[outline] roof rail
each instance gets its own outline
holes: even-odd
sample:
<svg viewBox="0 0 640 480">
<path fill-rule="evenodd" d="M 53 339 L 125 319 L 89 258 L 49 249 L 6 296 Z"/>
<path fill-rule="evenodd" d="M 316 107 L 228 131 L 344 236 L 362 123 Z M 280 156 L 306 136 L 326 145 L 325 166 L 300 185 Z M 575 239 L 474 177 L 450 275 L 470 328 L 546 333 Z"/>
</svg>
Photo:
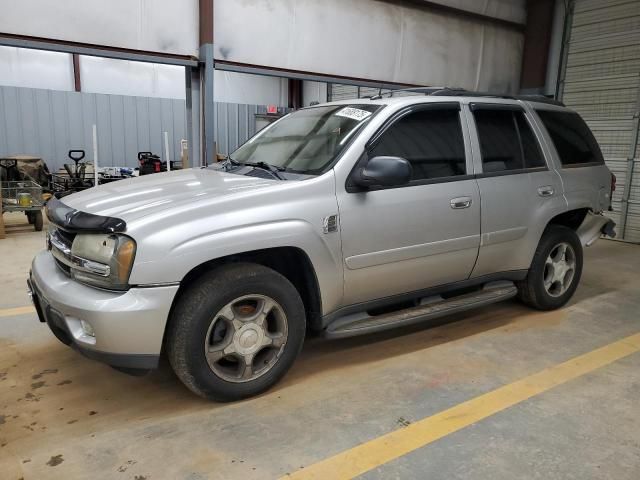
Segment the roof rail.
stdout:
<svg viewBox="0 0 640 480">
<path fill-rule="evenodd" d="M 509 99 L 542 103 L 560 106 L 565 106 L 563 102 L 541 95 L 513 95 L 497 93 L 472 91 L 457 87 L 411 87 L 403 89 L 393 90 L 385 94 L 376 95 L 372 99 L 382 98 L 383 95 L 388 95 L 392 97 L 394 93 L 401 92 L 406 92 L 421 93 L 428 96 L 462 96 L 473 97 L 496 98 Z"/>
<path fill-rule="evenodd" d="M 525 95 L 518 95 L 514 97 L 519 100 L 535 102 L 542 103 L 564 107 L 566 106 L 562 101 L 551 98 L 543 95 L 537 94 L 529 94 Z"/>
<path fill-rule="evenodd" d="M 515 99 L 515 97 L 511 95 L 498 93 L 483 92 L 475 91 L 471 91 L 461 88 L 444 88 L 430 94 L 432 96 L 457 96 L 480 97 L 496 98 L 511 99 Z"/>
</svg>

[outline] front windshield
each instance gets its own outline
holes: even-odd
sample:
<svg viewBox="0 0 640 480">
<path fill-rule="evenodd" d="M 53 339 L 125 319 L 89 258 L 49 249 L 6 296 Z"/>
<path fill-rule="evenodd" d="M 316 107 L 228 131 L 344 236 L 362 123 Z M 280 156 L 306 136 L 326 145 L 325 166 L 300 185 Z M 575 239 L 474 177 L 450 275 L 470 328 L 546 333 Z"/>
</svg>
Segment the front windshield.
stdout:
<svg viewBox="0 0 640 480">
<path fill-rule="evenodd" d="M 358 105 L 346 105 L 342 104 L 307 108 L 297 111 L 266 127 L 230 155 L 233 161 L 241 163 L 254 163 L 263 162 L 282 170 L 308 174 L 319 174 L 335 159 L 360 127 L 366 123 L 381 106 L 372 104 Z"/>
</svg>

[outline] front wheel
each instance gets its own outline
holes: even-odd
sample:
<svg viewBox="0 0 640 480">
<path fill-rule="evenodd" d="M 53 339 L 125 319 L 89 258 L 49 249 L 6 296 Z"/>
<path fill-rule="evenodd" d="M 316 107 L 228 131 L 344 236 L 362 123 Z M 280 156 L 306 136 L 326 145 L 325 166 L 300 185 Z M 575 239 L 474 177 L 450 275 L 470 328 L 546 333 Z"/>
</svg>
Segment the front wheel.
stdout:
<svg viewBox="0 0 640 480">
<path fill-rule="evenodd" d="M 167 353 L 174 372 L 188 388 L 199 395 L 212 400 L 229 401 L 245 398 L 263 392 L 280 380 L 292 365 L 300 350 L 304 339 L 306 323 L 303 303 L 296 289 L 285 277 L 271 269 L 255 264 L 239 263 L 222 266 L 200 277 L 182 294 L 175 307 L 167 332 Z"/>
<path fill-rule="evenodd" d="M 559 308 L 566 304 L 573 295 L 577 287 L 581 276 L 583 264 L 583 255 L 582 246 L 576 233 L 568 227 L 557 225 L 550 225 L 545 231 L 536 250 L 530 269 L 526 278 L 517 284 L 519 298 L 526 304 L 540 310 L 551 310 Z"/>
</svg>

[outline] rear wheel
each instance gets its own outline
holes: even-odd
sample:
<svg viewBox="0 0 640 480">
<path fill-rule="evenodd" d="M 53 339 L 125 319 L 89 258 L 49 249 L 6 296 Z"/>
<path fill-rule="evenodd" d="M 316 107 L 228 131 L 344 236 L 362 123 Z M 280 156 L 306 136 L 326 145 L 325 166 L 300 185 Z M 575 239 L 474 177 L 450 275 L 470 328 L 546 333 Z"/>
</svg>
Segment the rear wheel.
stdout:
<svg viewBox="0 0 640 480">
<path fill-rule="evenodd" d="M 541 310 L 550 310 L 559 308 L 566 304 L 573 295 L 578 285 L 581 275 L 583 263 L 583 253 L 580 241 L 575 232 L 570 228 L 558 225 L 550 225 L 545 231 L 536 250 L 532 263 L 527 276 L 524 280 L 518 283 L 519 297 L 525 304 Z"/>
<path fill-rule="evenodd" d="M 300 351 L 304 338 L 306 321 L 303 303 L 295 287 L 282 275 L 264 266 L 253 264 L 231 264 L 219 268 L 202 276 L 183 293 L 176 305 L 169 326 L 167 340 L 167 351 L 172 368 L 185 385 L 198 395 L 214 400 L 229 401 L 256 395 L 271 387 L 288 371 Z"/>
</svg>

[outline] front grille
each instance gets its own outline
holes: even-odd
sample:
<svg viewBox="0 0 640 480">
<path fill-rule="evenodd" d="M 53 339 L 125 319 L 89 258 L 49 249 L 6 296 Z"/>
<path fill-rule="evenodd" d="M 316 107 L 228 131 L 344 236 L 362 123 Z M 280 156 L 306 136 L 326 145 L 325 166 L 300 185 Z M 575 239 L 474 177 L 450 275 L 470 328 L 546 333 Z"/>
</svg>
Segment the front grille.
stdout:
<svg viewBox="0 0 640 480">
<path fill-rule="evenodd" d="M 76 234 L 67 231 L 60 228 L 56 228 L 50 233 L 53 235 L 66 247 L 67 247 L 70 251 Z M 70 266 L 66 264 L 54 255 L 54 259 L 56 264 L 67 276 L 71 276 L 71 270 Z"/>
<path fill-rule="evenodd" d="M 64 230 L 60 228 L 57 228 L 56 231 L 58 235 L 58 238 L 69 248 L 71 248 L 74 239 L 76 235 L 75 233 L 72 233 Z"/>
<path fill-rule="evenodd" d="M 71 274 L 71 268 L 56 258 L 54 257 L 55 262 L 58 267 L 68 276 L 72 275 Z"/>
</svg>

